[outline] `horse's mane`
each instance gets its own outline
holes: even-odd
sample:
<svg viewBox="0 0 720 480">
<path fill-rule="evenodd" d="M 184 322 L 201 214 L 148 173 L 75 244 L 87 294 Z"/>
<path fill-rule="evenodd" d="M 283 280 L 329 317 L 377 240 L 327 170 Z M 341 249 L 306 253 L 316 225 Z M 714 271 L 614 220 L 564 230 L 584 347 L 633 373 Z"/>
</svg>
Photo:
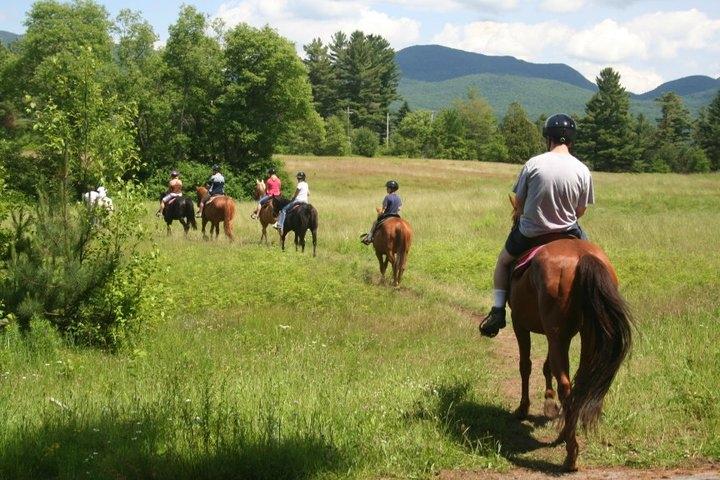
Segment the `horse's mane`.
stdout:
<svg viewBox="0 0 720 480">
<path fill-rule="evenodd" d="M 282 196 L 278 196 L 280 197 L 274 197 L 274 201 L 277 202 L 278 208 L 282 208 L 289 204 L 291 200 Z"/>
</svg>

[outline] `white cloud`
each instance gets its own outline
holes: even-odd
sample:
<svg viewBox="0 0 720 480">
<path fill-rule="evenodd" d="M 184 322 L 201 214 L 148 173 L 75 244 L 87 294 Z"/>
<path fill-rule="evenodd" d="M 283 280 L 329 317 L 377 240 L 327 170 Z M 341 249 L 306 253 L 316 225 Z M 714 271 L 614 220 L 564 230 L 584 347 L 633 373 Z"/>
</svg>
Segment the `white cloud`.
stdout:
<svg viewBox="0 0 720 480">
<path fill-rule="evenodd" d="M 361 1 L 303 0 L 244 0 L 231 3 L 225 3 L 220 6 L 214 17 L 223 19 L 229 28 L 243 22 L 258 27 L 268 24 L 282 35 L 295 42 L 299 49 L 313 39 L 319 37 L 327 42 L 336 31 L 350 32 L 355 30 L 382 35 L 397 49 L 416 43 L 420 37 L 420 22 L 406 17 L 394 17 L 373 8 L 366 2 Z"/>
<path fill-rule="evenodd" d="M 643 93 L 653 89 L 665 81 L 662 76 L 652 69 L 637 69 L 625 64 L 601 64 L 589 62 L 581 62 L 573 66 L 587 78 L 594 82 L 601 70 L 607 67 L 611 67 L 621 75 L 621 84 L 629 91 L 635 93 Z"/>
<path fill-rule="evenodd" d="M 617 62 L 632 58 L 647 58 L 647 47 L 644 39 L 630 28 L 619 24 L 613 20 L 606 19 L 591 28 L 575 33 L 567 46 L 567 52 L 574 57 L 585 60 L 599 62 Z"/>
<path fill-rule="evenodd" d="M 695 9 L 685 11 L 659 12 L 640 16 L 628 22 L 627 27 L 643 38 L 651 50 L 652 56 L 667 59 L 676 58 L 681 50 L 697 50 L 710 48 L 720 53 L 720 19 L 711 19 L 706 14 Z"/>
<path fill-rule="evenodd" d="M 494 12 L 512 10 L 517 8 L 519 3 L 518 0 L 448 0 L 444 1 L 432 0 L 389 0 L 381 1 L 375 0 L 374 3 L 383 4 L 394 4 L 419 10 L 443 11 L 444 12 L 456 10 L 474 10 L 482 12 L 490 11 Z"/>
<path fill-rule="evenodd" d="M 547 47 L 562 40 L 570 31 L 566 26 L 551 22 L 546 22 L 535 24 L 493 22 L 489 21 L 475 22 L 461 26 L 446 24 L 441 32 L 433 37 L 434 42 L 461 49 L 492 55 L 510 55 L 527 60 L 533 60 Z"/>
<path fill-rule="evenodd" d="M 545 0 L 540 4 L 540 9 L 554 13 L 565 13 L 574 12 L 579 10 L 586 5 L 586 0 Z"/>
</svg>

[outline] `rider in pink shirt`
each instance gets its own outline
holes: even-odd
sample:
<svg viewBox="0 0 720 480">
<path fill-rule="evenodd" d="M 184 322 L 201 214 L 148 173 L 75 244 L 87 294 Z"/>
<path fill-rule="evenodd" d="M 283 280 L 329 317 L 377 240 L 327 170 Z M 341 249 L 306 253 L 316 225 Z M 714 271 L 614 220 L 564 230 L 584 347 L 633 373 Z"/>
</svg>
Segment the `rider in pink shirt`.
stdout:
<svg viewBox="0 0 720 480">
<path fill-rule="evenodd" d="M 261 197 L 258 201 L 258 205 L 252 215 L 257 215 L 262 208 L 262 207 L 270 198 L 275 197 L 279 197 L 281 194 L 281 181 L 277 175 L 274 168 L 270 168 L 268 171 L 269 178 L 265 181 L 266 187 L 266 191 L 265 195 Z"/>
</svg>

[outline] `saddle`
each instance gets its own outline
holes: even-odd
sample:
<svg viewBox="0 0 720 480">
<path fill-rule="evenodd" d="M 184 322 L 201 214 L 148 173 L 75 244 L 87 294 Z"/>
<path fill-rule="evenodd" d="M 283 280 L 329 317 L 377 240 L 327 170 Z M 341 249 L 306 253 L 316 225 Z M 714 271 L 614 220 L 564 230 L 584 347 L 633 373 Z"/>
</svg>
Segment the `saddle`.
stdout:
<svg viewBox="0 0 720 480">
<path fill-rule="evenodd" d="M 174 196 L 165 204 L 166 206 L 166 207 L 172 204 L 179 198 L 182 198 L 179 196 Z"/>
<path fill-rule="evenodd" d="M 400 215 L 396 213 L 392 213 L 394 214 L 385 214 L 381 216 L 379 216 L 374 229 L 372 233 L 374 234 L 381 225 L 389 219 L 392 218 L 400 218 Z"/>
<path fill-rule="evenodd" d="M 512 277 L 521 276 L 530 266 L 534 257 L 549 243 L 556 240 L 565 239 L 579 239 L 575 236 L 567 233 L 553 233 L 537 237 L 534 242 L 536 244 L 528 250 L 522 253 L 514 263 L 512 269 Z"/>
</svg>

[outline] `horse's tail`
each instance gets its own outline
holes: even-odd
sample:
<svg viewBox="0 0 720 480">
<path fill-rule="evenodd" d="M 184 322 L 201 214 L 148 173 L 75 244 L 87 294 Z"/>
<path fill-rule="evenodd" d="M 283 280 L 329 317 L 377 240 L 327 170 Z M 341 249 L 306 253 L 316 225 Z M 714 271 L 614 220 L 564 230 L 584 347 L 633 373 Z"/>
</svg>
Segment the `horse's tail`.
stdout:
<svg viewBox="0 0 720 480">
<path fill-rule="evenodd" d="M 579 420 L 585 428 L 593 428 L 600 416 L 604 399 L 622 362 L 629 352 L 632 344 L 632 319 L 629 307 L 619 292 L 614 277 L 603 262 L 593 255 L 585 255 L 579 259 L 572 294 L 574 303 L 581 306 L 583 318 L 580 330 L 581 340 L 581 354 L 580 363 L 574 379 L 571 392 L 564 406 L 564 421 L 566 428 L 574 430 Z"/>
<path fill-rule="evenodd" d="M 316 209 L 310 204 L 309 227 L 311 232 L 313 244 L 313 256 L 317 255 L 316 254 L 317 239 L 318 219 L 318 213 Z"/>
<path fill-rule="evenodd" d="M 193 230 L 197 230 L 197 225 L 193 203 L 191 199 L 187 198 L 187 200 L 185 203 L 185 216 L 187 220 L 191 226 Z"/>
<path fill-rule="evenodd" d="M 395 227 L 395 270 L 397 273 L 397 277 L 396 282 L 399 284 L 402 278 L 405 268 L 407 260 L 407 254 L 409 250 L 411 240 L 409 227 L 407 225 L 404 221 L 400 220 Z"/>
<path fill-rule="evenodd" d="M 225 202 L 223 226 L 225 235 L 232 240 L 233 238 L 233 220 L 235 212 L 235 204 L 233 199 L 227 196 L 227 201 Z"/>
</svg>

